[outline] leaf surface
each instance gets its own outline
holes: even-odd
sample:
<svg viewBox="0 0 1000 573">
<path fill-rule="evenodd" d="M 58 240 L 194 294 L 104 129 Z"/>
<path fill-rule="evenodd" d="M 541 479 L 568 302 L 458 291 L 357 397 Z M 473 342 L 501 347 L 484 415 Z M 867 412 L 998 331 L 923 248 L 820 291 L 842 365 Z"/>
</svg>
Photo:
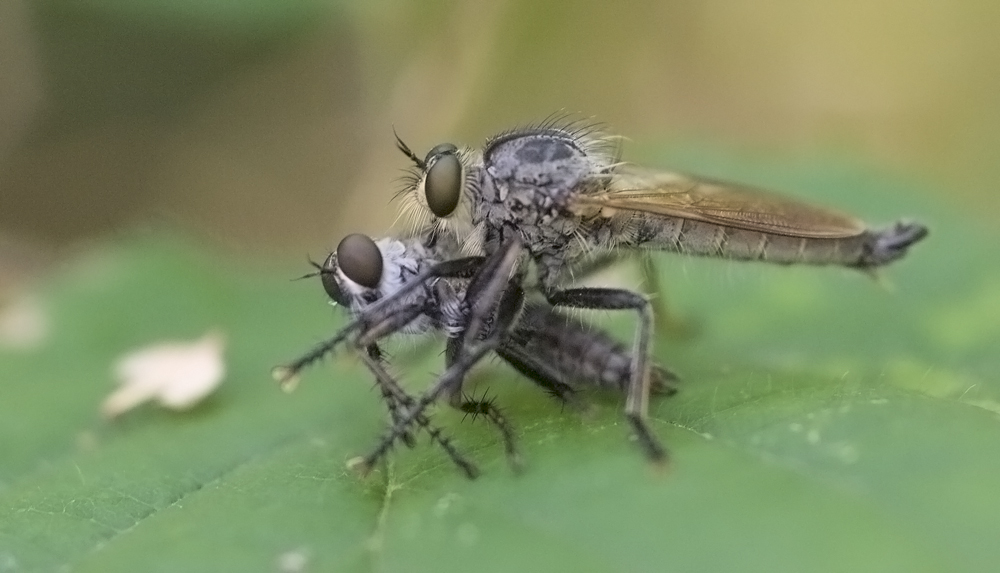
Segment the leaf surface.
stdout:
<svg viewBox="0 0 1000 573">
<path fill-rule="evenodd" d="M 664 292 L 672 309 L 699 326 L 690 341 L 657 340 L 656 358 L 683 375 L 681 394 L 651 404 L 655 427 L 674 455 L 671 470 L 660 475 L 646 466 L 628 437 L 620 398 L 595 396 L 592 412 L 565 411 L 507 368 L 493 363 L 477 375 L 479 392 L 488 386 L 518 428 L 527 470 L 512 476 L 492 431 L 441 407 L 435 418 L 485 470 L 482 479 L 468 482 L 424 439 L 415 450 L 396 451 L 389 463 L 363 482 L 347 471 L 345 461 L 374 445 L 385 417 L 362 365 L 344 355 L 308 373 L 296 394 L 284 395 L 271 382 L 268 371 L 333 331 L 340 320 L 312 281 L 288 282 L 303 269 L 233 263 L 173 235 L 142 235 L 97 247 L 52 276 L 42 293 L 53 331 L 42 350 L 0 355 L 0 571 L 273 571 L 298 559 L 307 571 L 716 570 L 765 571 L 986 571 L 998 563 L 1000 431 L 1000 261 L 990 255 L 999 239 L 904 187 L 864 173 L 818 165 L 792 170 L 673 153 L 674 167 L 786 189 L 886 224 L 906 213 L 930 225 L 931 237 L 883 274 L 895 287 L 891 291 L 857 273 L 836 269 L 790 268 L 662 257 Z M 194 338 L 215 326 L 230 340 L 228 379 L 210 401 L 185 414 L 144 407 L 111 424 L 99 420 L 97 406 L 112 387 L 110 366 L 121 353 L 161 339 Z M 402 345 L 395 353 L 396 369 L 414 389 L 428 383 L 440 360 L 436 351 L 417 352 Z M 598 315 L 593 320 L 628 338 L 629 318 Z"/>
</svg>

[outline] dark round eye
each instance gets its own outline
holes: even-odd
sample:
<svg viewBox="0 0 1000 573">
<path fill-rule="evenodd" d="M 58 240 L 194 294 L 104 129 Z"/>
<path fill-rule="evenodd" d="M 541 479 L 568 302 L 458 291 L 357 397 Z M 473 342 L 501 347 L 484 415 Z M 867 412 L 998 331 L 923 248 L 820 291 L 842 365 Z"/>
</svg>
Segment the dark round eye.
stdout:
<svg viewBox="0 0 1000 573">
<path fill-rule="evenodd" d="M 346 277 L 358 284 L 370 288 L 376 288 L 380 282 L 383 268 L 382 254 L 373 240 L 368 236 L 361 234 L 352 234 L 345 237 L 338 246 L 336 252 L 338 265 Z"/>
<path fill-rule="evenodd" d="M 336 270 L 337 272 L 337 257 L 336 253 L 330 253 L 320 269 L 320 276 L 323 287 L 328 296 L 339 305 L 348 305 L 348 300 L 341 289 L 337 279 Z"/>
<path fill-rule="evenodd" d="M 459 201 L 462 185 L 463 171 L 461 163 L 457 155 L 457 148 L 450 144 L 442 144 L 435 147 L 428 155 L 427 163 L 428 167 L 424 185 L 424 190 L 429 209 L 438 217 L 446 217 L 452 214 Z"/>
</svg>

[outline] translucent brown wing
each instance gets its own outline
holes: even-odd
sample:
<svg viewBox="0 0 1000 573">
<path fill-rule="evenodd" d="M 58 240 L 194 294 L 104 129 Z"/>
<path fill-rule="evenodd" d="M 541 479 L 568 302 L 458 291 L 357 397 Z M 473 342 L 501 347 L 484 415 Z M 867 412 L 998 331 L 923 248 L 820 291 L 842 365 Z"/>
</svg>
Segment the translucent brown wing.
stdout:
<svg viewBox="0 0 1000 573">
<path fill-rule="evenodd" d="M 867 227 L 857 219 L 830 209 L 815 206 L 760 189 L 662 171 L 657 171 L 627 165 L 616 168 L 608 186 L 591 193 L 583 193 L 574 199 L 574 206 L 611 217 L 615 211 L 630 211 L 662 216 L 697 220 L 741 229 L 808 238 L 841 238 L 855 236 L 865 231 Z"/>
</svg>

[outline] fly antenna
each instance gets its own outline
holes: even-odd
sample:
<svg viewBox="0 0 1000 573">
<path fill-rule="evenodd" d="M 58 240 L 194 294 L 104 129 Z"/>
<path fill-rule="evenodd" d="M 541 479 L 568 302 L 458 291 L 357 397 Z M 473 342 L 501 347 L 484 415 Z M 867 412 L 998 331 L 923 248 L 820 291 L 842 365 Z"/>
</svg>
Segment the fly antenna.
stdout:
<svg viewBox="0 0 1000 573">
<path fill-rule="evenodd" d="M 396 145 L 398 149 L 412 161 L 414 162 L 419 169 L 424 170 L 426 167 L 426 163 L 414 154 L 414 152 L 405 144 L 396 131 L 393 125 L 393 131 L 396 141 Z"/>
<path fill-rule="evenodd" d="M 317 270 L 316 271 L 302 275 L 291 280 L 296 281 L 306 279 L 321 275 L 329 271 L 324 270 L 322 266 L 314 261 L 310 258 L 308 258 L 308 263 Z"/>
</svg>

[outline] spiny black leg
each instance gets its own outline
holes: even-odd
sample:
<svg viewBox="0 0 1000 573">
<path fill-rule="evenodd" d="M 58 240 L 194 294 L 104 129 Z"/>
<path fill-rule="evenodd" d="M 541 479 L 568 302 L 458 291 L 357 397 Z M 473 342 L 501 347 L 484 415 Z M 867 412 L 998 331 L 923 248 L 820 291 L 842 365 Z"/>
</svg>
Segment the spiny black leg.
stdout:
<svg viewBox="0 0 1000 573">
<path fill-rule="evenodd" d="M 515 324 L 522 311 L 524 304 L 524 292 L 518 279 L 513 279 L 509 281 L 497 306 L 496 314 L 491 327 L 510 331 L 511 326 Z M 486 332 L 486 336 L 492 335 L 492 328 Z"/>
<path fill-rule="evenodd" d="M 498 341 L 504 338 L 520 311 L 524 295 L 518 281 L 509 279 L 521 250 L 520 238 L 514 237 L 502 248 L 488 258 L 479 273 L 470 281 L 464 301 L 468 312 L 464 335 L 450 339 L 446 353 L 446 363 L 449 367 L 461 357 L 466 347 L 479 338 L 487 338 Z M 449 401 L 451 405 L 469 414 L 477 415 L 482 414 L 500 431 L 509 464 L 516 472 L 522 467 L 522 459 L 517 450 L 515 437 L 512 427 L 500 410 L 489 399 L 475 400 L 464 396 L 462 391 L 463 383 L 459 381 L 449 389 Z"/>
<path fill-rule="evenodd" d="M 466 373 L 484 356 L 495 348 L 498 342 L 495 336 L 477 345 L 467 353 L 460 356 L 456 362 L 444 372 L 435 384 L 418 399 L 416 403 L 409 407 L 405 416 L 382 438 L 377 446 L 357 464 L 362 474 L 367 474 L 371 469 L 388 451 L 392 445 L 417 417 L 422 415 L 428 406 L 437 400 L 442 394 L 455 392 L 455 386 L 459 389 Z"/>
<path fill-rule="evenodd" d="M 452 460 L 470 480 L 479 476 L 479 469 L 453 446 L 450 439 L 438 428 L 432 425 L 427 417 L 421 413 L 410 416 L 411 412 L 407 412 L 404 416 L 401 412 L 398 419 L 394 419 L 393 428 L 403 426 L 404 430 L 399 435 L 405 440 L 407 435 L 413 438 L 408 429 L 409 422 L 415 422 L 427 431 L 433 441 L 440 445 Z M 405 406 L 404 411 L 415 407 L 415 402 L 384 369 L 380 363 L 369 354 L 363 354 L 362 359 L 375 377 L 384 396 L 388 395 Z M 374 461 L 370 463 L 363 461 L 365 474 L 371 468 Z"/>
<path fill-rule="evenodd" d="M 401 418 L 405 405 L 386 383 L 376 373 L 376 385 L 380 392 L 382 398 L 387 407 L 390 419 L 390 424 L 395 425 Z M 386 378 L 395 382 L 385 369 L 383 354 L 380 348 L 376 344 L 372 344 L 367 347 L 366 351 L 369 358 L 386 374 Z M 416 440 L 412 432 L 408 431 L 400 437 L 408 448 L 413 448 L 416 444 Z M 405 394 L 401 387 L 400 391 Z"/>
<path fill-rule="evenodd" d="M 362 330 L 354 344 L 359 347 L 365 347 L 377 340 L 400 329 L 418 316 L 423 310 L 422 306 L 411 305 L 400 309 L 387 317 L 376 320 L 372 326 L 365 317 L 358 318 L 343 328 L 333 337 L 317 345 L 310 351 L 286 365 L 277 367 L 272 370 L 272 376 L 284 387 L 288 388 L 294 386 L 301 371 L 323 358 L 346 340 L 351 333 L 356 330 Z"/>
<path fill-rule="evenodd" d="M 426 311 L 424 304 L 414 304 L 398 309 L 394 312 L 370 318 L 364 329 L 358 335 L 355 344 L 359 347 L 366 347 L 381 339 L 399 331 Z"/>
<path fill-rule="evenodd" d="M 365 309 L 362 315 L 343 328 L 333 337 L 319 344 L 302 356 L 288 364 L 272 368 L 272 376 L 285 388 L 293 388 L 301 371 L 324 357 L 347 339 L 350 334 L 356 330 L 364 330 L 371 321 L 371 317 L 377 316 L 389 309 L 404 296 L 418 288 L 423 288 L 429 280 L 436 278 L 467 278 L 474 275 L 483 264 L 484 258 L 478 256 L 452 260 L 437 264 L 416 276 L 391 295 L 377 301 Z M 402 309 L 393 309 L 394 314 Z M 367 342 L 377 340 L 370 337 Z"/>
<path fill-rule="evenodd" d="M 401 417 L 405 407 L 398 396 L 392 390 L 390 384 L 395 382 L 385 369 L 382 351 L 377 345 L 371 344 L 366 348 L 367 356 L 371 361 L 363 361 L 375 377 L 375 384 L 388 409 L 391 425 L 395 425 Z M 409 431 L 401 437 L 407 447 L 412 449 L 416 444 L 413 434 Z M 391 379 L 391 383 L 386 381 Z"/>
<path fill-rule="evenodd" d="M 476 400 L 470 396 L 466 396 L 462 391 L 464 384 L 464 376 L 462 383 L 455 384 L 456 391 L 450 394 L 449 402 L 451 406 L 474 417 L 482 415 L 500 431 L 509 464 L 514 471 L 519 471 L 523 465 L 523 461 L 517 450 L 513 428 L 501 411 L 491 400 L 487 401 L 485 395 L 481 400 Z M 461 338 L 450 338 L 448 342 L 445 354 L 447 367 L 451 367 L 461 354 L 462 342 Z"/>
<path fill-rule="evenodd" d="M 385 386 L 381 384 L 375 384 L 379 389 L 382 398 L 387 407 L 389 414 L 390 425 L 395 425 L 401 418 L 402 414 L 401 405 L 393 394 L 391 394 Z M 416 439 L 411 431 L 408 430 L 401 435 L 401 439 L 408 448 L 413 449 L 416 445 Z"/>
<path fill-rule="evenodd" d="M 479 400 L 471 396 L 463 397 L 455 406 L 467 415 L 472 415 L 473 419 L 482 415 L 501 432 L 508 463 L 515 472 L 519 471 L 523 466 L 523 460 L 517 448 L 515 434 L 511 424 L 502 411 L 495 403 L 495 399 L 489 399 L 485 395 Z"/>
<path fill-rule="evenodd" d="M 492 400 L 487 401 L 485 395 L 480 401 L 465 395 L 462 390 L 464 383 L 464 376 L 462 383 L 454 385 L 455 391 L 450 393 L 449 402 L 451 406 L 465 413 L 466 417 L 471 414 L 474 420 L 478 415 L 484 415 L 500 432 L 509 464 L 513 470 L 519 471 L 523 464 L 516 447 L 514 432 L 510 423 Z M 450 338 L 448 342 L 445 354 L 447 367 L 451 367 L 461 354 L 462 342 L 461 338 Z"/>
<path fill-rule="evenodd" d="M 454 372 L 455 379 L 445 391 L 452 406 L 468 414 L 483 415 L 500 431 L 509 463 L 516 472 L 522 465 L 512 427 L 500 410 L 491 401 L 466 399 L 463 395 L 464 376 L 468 369 L 456 368 L 466 358 L 465 351 L 475 340 L 486 338 L 494 348 L 503 337 L 518 314 L 523 300 L 523 293 L 517 281 L 509 278 L 519 256 L 521 245 L 519 238 L 515 237 L 488 258 L 470 282 L 463 301 L 467 314 L 464 335 L 449 339 L 446 349 L 446 364 L 449 372 Z"/>
<path fill-rule="evenodd" d="M 297 383 L 300 372 L 307 367 L 320 360 L 346 340 L 349 334 L 361 325 L 357 321 L 340 330 L 334 337 L 322 342 L 305 354 L 286 365 L 275 367 L 272 371 L 273 378 L 286 390 L 291 390 Z"/>
<path fill-rule="evenodd" d="M 516 236 L 503 247 L 488 257 L 483 263 L 476 262 L 476 270 L 466 294 L 469 313 L 463 340 L 454 362 L 428 391 L 408 410 L 406 415 L 384 436 L 374 450 L 357 463 L 361 473 L 367 473 L 416 419 L 432 403 L 445 394 L 449 396 L 460 394 L 465 375 L 481 358 L 498 346 L 500 338 L 510 326 L 496 322 L 491 335 L 476 346 L 470 343 L 478 338 L 484 322 L 493 311 L 504 296 L 510 275 L 517 261 L 521 248 L 521 240 Z M 386 298 L 368 308 L 373 309 L 389 299 Z M 474 299 L 469 293 L 474 290 Z M 421 279 L 419 274 L 415 282 Z"/>
<path fill-rule="evenodd" d="M 654 463 L 665 463 L 667 459 L 667 452 L 649 428 L 647 422 L 648 401 L 650 392 L 649 359 L 650 344 L 653 328 L 653 314 L 648 300 L 640 294 L 620 289 L 589 288 L 562 290 L 549 290 L 544 293 L 549 303 L 554 306 L 566 306 L 589 309 L 616 310 L 634 310 L 638 313 L 640 321 L 636 333 L 632 353 L 632 376 L 627 395 L 625 413 L 647 458 Z"/>
</svg>

